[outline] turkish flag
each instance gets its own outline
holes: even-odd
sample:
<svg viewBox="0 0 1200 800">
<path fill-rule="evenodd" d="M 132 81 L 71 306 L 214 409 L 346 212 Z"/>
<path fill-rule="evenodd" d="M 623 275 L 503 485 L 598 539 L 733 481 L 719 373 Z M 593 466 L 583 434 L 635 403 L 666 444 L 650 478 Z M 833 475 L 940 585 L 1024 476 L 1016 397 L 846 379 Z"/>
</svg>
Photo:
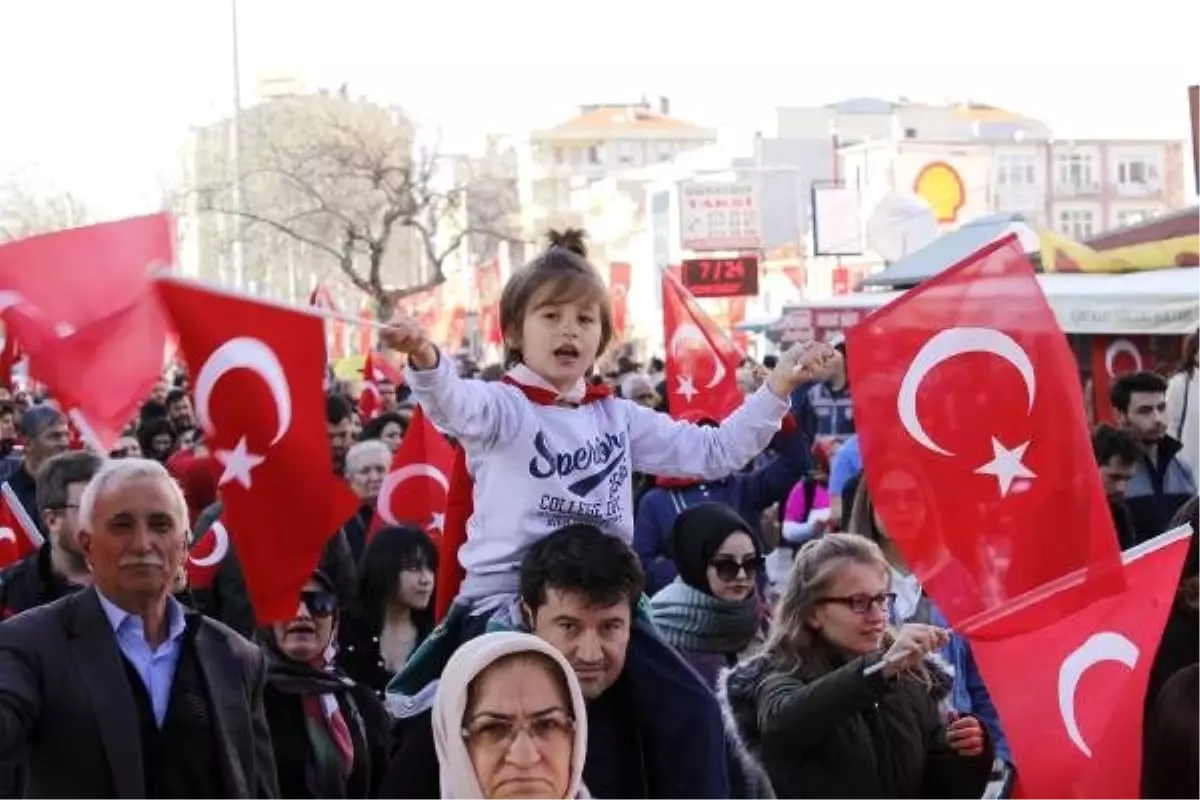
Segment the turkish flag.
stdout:
<svg viewBox="0 0 1200 800">
<path fill-rule="evenodd" d="M 631 264 L 626 262 L 614 262 L 609 264 L 609 286 L 612 304 L 614 338 L 618 341 L 622 340 L 626 334 L 628 311 L 628 295 L 631 283 Z"/>
<path fill-rule="evenodd" d="M 1083 572 L 1013 607 L 1006 614 L 968 634 L 974 657 L 1002 720 L 1016 762 L 1022 797 L 1140 798 L 1143 709 L 1149 674 L 1176 591 L 1192 531 L 1184 526 L 1124 553 L 1125 591 L 1087 604 L 1087 599 L 1073 596 L 1085 588 Z"/>
<path fill-rule="evenodd" d="M 192 380 L 196 418 L 205 434 L 205 444 L 224 468 L 217 488 L 224 505 L 222 518 L 236 548 L 257 620 L 266 623 L 293 618 L 301 588 L 316 567 L 326 542 L 356 510 L 359 503 L 346 484 L 331 473 L 331 454 L 324 427 L 324 372 L 323 321 L 317 316 L 175 280 L 158 280 L 157 291 L 176 328 L 188 365 L 194 365 Z"/>
<path fill-rule="evenodd" d="M 931 597 L 955 627 L 1048 583 L 1089 566 L 1091 599 L 1120 589 L 1120 554 L 1110 514 L 1093 457 L 1075 361 L 1015 236 L 1009 236 L 984 248 L 872 314 L 849 331 L 847 345 L 854 411 L 866 478 L 874 504 L 889 534 Z"/>
<path fill-rule="evenodd" d="M 43 545 L 44 539 L 34 521 L 30 518 L 21 502 L 6 481 L 0 485 L 0 568 L 6 567 L 37 551 Z"/>
<path fill-rule="evenodd" d="M 190 546 L 187 561 L 188 584 L 191 588 L 202 589 L 209 589 L 230 549 L 230 540 L 228 530 L 220 520 L 214 520 L 212 525 Z"/>
<path fill-rule="evenodd" d="M 662 281 L 664 340 L 666 344 L 666 376 L 669 395 L 668 405 L 671 416 L 676 419 L 696 420 L 706 418 L 721 421 L 740 406 L 743 399 L 737 384 L 736 373 L 742 358 L 716 324 L 705 314 L 685 287 L 668 272 L 663 272 Z"/>
<path fill-rule="evenodd" d="M 23 356 L 17 337 L 13 331 L 9 330 L 5 333 L 3 349 L 0 353 L 0 385 L 11 390 L 13 385 L 12 378 L 13 369 Z"/>
<path fill-rule="evenodd" d="M 7 292 L 4 318 L 30 357 L 30 374 L 62 401 L 63 408 L 80 410 L 107 449 L 162 375 L 166 320 L 150 288 L 151 275 L 174 264 L 174 231 L 170 215 L 156 214 L 32 237 L 0 246 L 0 290 Z"/>
<path fill-rule="evenodd" d="M 1149 369 L 1151 362 L 1150 336 L 1106 336 L 1096 335 L 1092 337 L 1091 364 L 1094 418 L 1096 423 L 1115 423 L 1115 414 L 1110 403 L 1110 388 L 1115 379 L 1125 374 Z"/>
<path fill-rule="evenodd" d="M 364 360 L 358 405 L 361 414 L 364 420 L 372 419 L 378 414 L 381 407 L 381 399 L 378 385 L 379 377 L 374 362 L 374 356 L 373 352 L 368 352 Z"/>
<path fill-rule="evenodd" d="M 468 470 L 465 450 L 459 445 L 455 445 L 448 495 L 446 501 L 445 526 L 438 550 L 438 566 L 435 584 L 434 618 L 439 621 L 445 617 L 459 592 L 465 573 L 457 554 L 467 540 L 467 522 L 473 514 L 473 479 Z"/>
<path fill-rule="evenodd" d="M 436 539 L 440 538 L 445 526 L 445 517 L 450 476 L 453 468 L 454 452 L 452 445 L 425 417 L 421 407 L 417 406 L 403 440 L 395 455 L 390 469 L 382 484 L 377 500 L 376 517 L 377 524 L 396 525 L 406 522 L 420 527 Z"/>
<path fill-rule="evenodd" d="M 500 260 L 495 258 L 480 266 L 476 272 L 479 309 L 479 327 L 483 344 L 497 346 L 503 344 L 503 336 L 500 325 L 500 303 L 503 287 Z"/>
</svg>

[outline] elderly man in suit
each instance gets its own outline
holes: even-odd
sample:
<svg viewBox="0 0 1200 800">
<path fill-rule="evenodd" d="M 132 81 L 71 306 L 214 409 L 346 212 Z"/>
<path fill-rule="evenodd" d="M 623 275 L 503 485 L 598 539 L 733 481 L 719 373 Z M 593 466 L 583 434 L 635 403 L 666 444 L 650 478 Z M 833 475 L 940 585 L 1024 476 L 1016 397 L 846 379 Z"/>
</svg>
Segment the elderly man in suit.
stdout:
<svg viewBox="0 0 1200 800">
<path fill-rule="evenodd" d="M 140 458 L 107 462 L 87 485 L 79 504 L 79 543 L 93 574 L 93 587 L 0 623 L 0 756 L 27 752 L 27 797 L 276 797 L 277 785 L 270 739 L 262 702 L 266 671 L 260 650 L 226 627 L 186 609 L 171 596 L 173 579 L 186 554 L 187 509 L 183 494 L 161 464 Z"/>
</svg>

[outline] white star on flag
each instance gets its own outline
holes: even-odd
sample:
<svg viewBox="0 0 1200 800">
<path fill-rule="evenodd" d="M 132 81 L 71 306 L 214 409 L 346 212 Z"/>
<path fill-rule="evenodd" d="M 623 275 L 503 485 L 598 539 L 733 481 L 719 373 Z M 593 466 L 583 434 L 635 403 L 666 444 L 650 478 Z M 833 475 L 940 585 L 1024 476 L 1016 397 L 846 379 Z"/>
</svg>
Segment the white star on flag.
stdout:
<svg viewBox="0 0 1200 800">
<path fill-rule="evenodd" d="M 247 489 L 251 488 L 251 470 L 265 461 L 264 457 L 253 454 L 248 451 L 246 437 L 242 436 L 234 450 L 214 450 L 214 457 L 225 467 L 217 485 L 222 486 L 231 480 L 236 480 Z"/>
<path fill-rule="evenodd" d="M 1036 474 L 1021 462 L 1031 442 L 1027 441 L 1011 450 L 1002 445 L 996 438 L 992 436 L 992 444 L 994 455 L 993 460 L 975 470 L 976 474 L 996 476 L 1001 496 L 1007 496 L 1015 479 L 1019 478 L 1030 479 L 1036 478 Z"/>
<path fill-rule="evenodd" d="M 694 396 L 698 394 L 698 390 L 694 387 L 693 378 L 689 375 L 682 375 L 677 378 L 679 384 L 675 391 L 676 393 L 684 396 L 688 402 L 691 402 Z"/>
<path fill-rule="evenodd" d="M 432 516 L 431 522 L 429 527 L 440 532 L 444 532 L 445 518 L 445 513 L 434 513 Z"/>
</svg>

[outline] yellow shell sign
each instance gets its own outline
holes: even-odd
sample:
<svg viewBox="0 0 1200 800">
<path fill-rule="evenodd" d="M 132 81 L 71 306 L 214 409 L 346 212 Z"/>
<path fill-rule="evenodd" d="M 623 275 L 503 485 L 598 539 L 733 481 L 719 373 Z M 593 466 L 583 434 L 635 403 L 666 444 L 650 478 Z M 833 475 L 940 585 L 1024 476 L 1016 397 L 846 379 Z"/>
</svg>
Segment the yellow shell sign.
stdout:
<svg viewBox="0 0 1200 800">
<path fill-rule="evenodd" d="M 913 187 L 913 192 L 927 202 L 939 223 L 956 223 L 958 213 L 965 203 L 965 191 L 960 174 L 949 164 L 942 161 L 936 161 L 925 165 L 916 176 Z"/>
</svg>

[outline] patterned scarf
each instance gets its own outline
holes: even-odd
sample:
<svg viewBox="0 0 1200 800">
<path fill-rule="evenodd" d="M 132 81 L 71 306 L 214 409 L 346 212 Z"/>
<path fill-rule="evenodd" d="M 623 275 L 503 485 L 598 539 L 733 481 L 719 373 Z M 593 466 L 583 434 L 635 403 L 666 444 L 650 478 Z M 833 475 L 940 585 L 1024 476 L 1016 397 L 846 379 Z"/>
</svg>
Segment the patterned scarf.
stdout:
<svg viewBox="0 0 1200 800">
<path fill-rule="evenodd" d="M 751 643 L 759 629 L 760 617 L 757 596 L 753 593 L 743 601 L 730 601 L 718 599 L 676 580 L 657 593 L 650 601 L 653 622 L 664 639 L 677 649 L 697 652 L 729 654 L 741 652 Z"/>
<path fill-rule="evenodd" d="M 297 695 L 304 714 L 306 731 L 313 757 L 307 768 L 306 782 L 315 797 L 337 798 L 346 796 L 346 783 L 353 770 L 355 761 L 355 742 L 339 703 L 339 697 L 347 696 L 354 683 L 333 668 L 319 668 L 290 659 L 280 651 L 269 628 L 260 633 L 267 664 L 268 681 L 274 689 L 284 694 Z"/>
</svg>

